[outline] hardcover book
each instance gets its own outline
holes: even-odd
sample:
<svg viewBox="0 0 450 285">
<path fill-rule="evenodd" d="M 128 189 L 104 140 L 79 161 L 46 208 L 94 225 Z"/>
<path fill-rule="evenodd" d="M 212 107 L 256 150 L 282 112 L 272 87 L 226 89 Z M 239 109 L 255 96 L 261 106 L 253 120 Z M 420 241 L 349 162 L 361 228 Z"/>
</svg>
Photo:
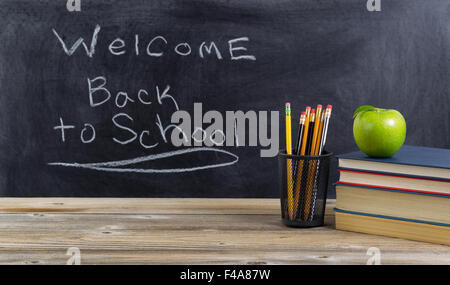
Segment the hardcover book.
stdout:
<svg viewBox="0 0 450 285">
<path fill-rule="evenodd" d="M 389 158 L 375 158 L 369 157 L 360 151 L 353 152 L 337 156 L 339 160 L 339 169 L 354 170 L 370 172 L 375 172 L 383 174 L 393 174 L 439 180 L 450 181 L 450 149 L 435 148 L 416 146 L 404 145 L 395 155 Z"/>
</svg>

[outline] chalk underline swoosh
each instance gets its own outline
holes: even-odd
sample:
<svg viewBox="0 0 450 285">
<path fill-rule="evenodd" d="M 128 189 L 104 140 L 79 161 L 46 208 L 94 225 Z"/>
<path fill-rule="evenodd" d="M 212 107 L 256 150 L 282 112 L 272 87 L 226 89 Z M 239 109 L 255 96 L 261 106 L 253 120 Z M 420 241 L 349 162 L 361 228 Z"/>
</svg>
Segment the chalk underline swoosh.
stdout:
<svg viewBox="0 0 450 285">
<path fill-rule="evenodd" d="M 216 148 L 202 147 L 193 147 L 195 148 L 190 148 L 162 153 L 149 155 L 130 159 L 104 162 L 86 163 L 81 163 L 53 162 L 47 163 L 48 165 L 80 168 L 96 170 L 100 171 L 117 172 L 151 173 L 175 173 L 190 172 L 221 167 L 229 166 L 238 162 L 239 158 L 238 156 L 230 152 Z M 212 164 L 188 168 L 158 169 L 132 168 L 123 166 L 128 166 L 139 163 L 172 157 L 195 152 L 213 152 L 224 153 L 234 158 L 232 161 L 228 162 Z"/>
</svg>

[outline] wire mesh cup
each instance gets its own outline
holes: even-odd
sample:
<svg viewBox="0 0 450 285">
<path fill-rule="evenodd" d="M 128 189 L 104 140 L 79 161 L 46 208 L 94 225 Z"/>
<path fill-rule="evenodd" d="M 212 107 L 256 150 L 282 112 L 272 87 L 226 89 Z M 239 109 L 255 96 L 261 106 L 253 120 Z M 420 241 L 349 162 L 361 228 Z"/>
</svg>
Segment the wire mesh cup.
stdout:
<svg viewBox="0 0 450 285">
<path fill-rule="evenodd" d="M 317 156 L 309 156 L 287 155 L 283 149 L 279 154 L 279 179 L 281 195 L 281 208 L 282 220 L 285 225 L 295 227 L 311 227 L 322 226 L 324 223 L 324 216 L 329 176 L 330 163 L 333 153 L 324 151 L 323 155 Z"/>
</svg>

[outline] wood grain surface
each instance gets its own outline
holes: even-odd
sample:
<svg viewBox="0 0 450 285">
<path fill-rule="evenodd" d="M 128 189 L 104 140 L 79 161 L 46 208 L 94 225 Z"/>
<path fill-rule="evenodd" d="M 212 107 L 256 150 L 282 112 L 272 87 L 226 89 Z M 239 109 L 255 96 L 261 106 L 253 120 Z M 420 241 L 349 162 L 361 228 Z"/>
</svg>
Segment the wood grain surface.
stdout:
<svg viewBox="0 0 450 285">
<path fill-rule="evenodd" d="M 81 253 L 81 264 L 366 264 L 370 257 L 366 251 L 371 247 L 380 248 L 382 264 L 450 264 L 450 247 L 445 246 L 334 230 L 334 200 L 328 201 L 325 227 L 309 229 L 297 229 L 285 227 L 280 221 L 280 207 L 278 199 L 133 199 L 111 198 L 0 198 L 0 264 L 65 264 L 70 257 L 66 254 L 69 247 L 78 247 Z"/>
</svg>

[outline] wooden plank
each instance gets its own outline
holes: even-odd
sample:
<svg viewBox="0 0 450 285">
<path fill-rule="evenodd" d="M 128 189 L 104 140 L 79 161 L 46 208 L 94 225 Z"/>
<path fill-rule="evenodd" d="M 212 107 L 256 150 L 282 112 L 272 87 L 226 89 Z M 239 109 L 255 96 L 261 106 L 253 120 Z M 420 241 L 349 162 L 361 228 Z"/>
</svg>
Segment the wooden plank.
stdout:
<svg viewBox="0 0 450 285">
<path fill-rule="evenodd" d="M 279 199 L 211 199 L 205 198 L 201 199 L 183 198 L 179 199 L 153 198 L 0 198 L 0 213 L 66 213 L 89 214 L 96 214 L 100 213 L 107 214 L 180 214 L 187 215 L 192 214 L 196 215 L 213 213 L 214 214 L 278 214 L 280 211 L 280 203 Z"/>
<path fill-rule="evenodd" d="M 327 204 L 326 227 L 307 229 L 286 228 L 280 221 L 279 204 L 278 199 L 144 199 L 147 203 L 143 203 L 137 199 L 85 199 L 73 198 L 53 199 L 38 198 L 38 203 L 33 203 L 34 198 L 14 200 L 20 202 L 13 206 L 0 198 L 0 246 L 0 264 L 65 264 L 69 257 L 66 253 L 69 247 L 78 247 L 81 252 L 81 264 L 365 264 L 369 258 L 367 248 L 378 247 L 381 252 L 381 263 L 386 264 L 450 264 L 450 247 L 391 238 L 340 231 L 334 230 L 333 199 Z M 52 211 L 61 207 L 70 211 Z M 135 206 L 139 209 L 137 214 L 132 213 Z M 245 211 L 247 204 L 251 211 Z M 213 205 L 220 209 L 215 212 Z M 189 214 L 181 214 L 184 210 Z M 118 202 L 121 206 L 115 207 Z"/>
<path fill-rule="evenodd" d="M 102 248 L 98 249 L 88 248 L 81 248 L 81 264 L 184 264 L 239 264 L 248 265 L 283 264 L 300 265 L 304 264 L 323 265 L 344 264 L 365 265 L 369 257 L 366 253 L 367 248 L 339 250 L 328 249 L 330 250 L 307 248 L 300 253 L 286 250 L 259 249 L 259 251 L 243 249 L 223 249 L 219 250 L 199 249 L 148 248 L 130 249 L 120 249 Z M 60 248 L 40 249 L 31 248 L 22 249 L 8 248 L 7 250 L 1 249 L 0 264 L 65 264 L 69 258 L 66 254 L 67 249 Z M 422 251 L 407 252 L 403 250 L 387 249 L 381 248 L 381 264 L 449 264 L 448 256 L 433 254 L 434 259 L 429 255 L 424 256 Z"/>
</svg>

